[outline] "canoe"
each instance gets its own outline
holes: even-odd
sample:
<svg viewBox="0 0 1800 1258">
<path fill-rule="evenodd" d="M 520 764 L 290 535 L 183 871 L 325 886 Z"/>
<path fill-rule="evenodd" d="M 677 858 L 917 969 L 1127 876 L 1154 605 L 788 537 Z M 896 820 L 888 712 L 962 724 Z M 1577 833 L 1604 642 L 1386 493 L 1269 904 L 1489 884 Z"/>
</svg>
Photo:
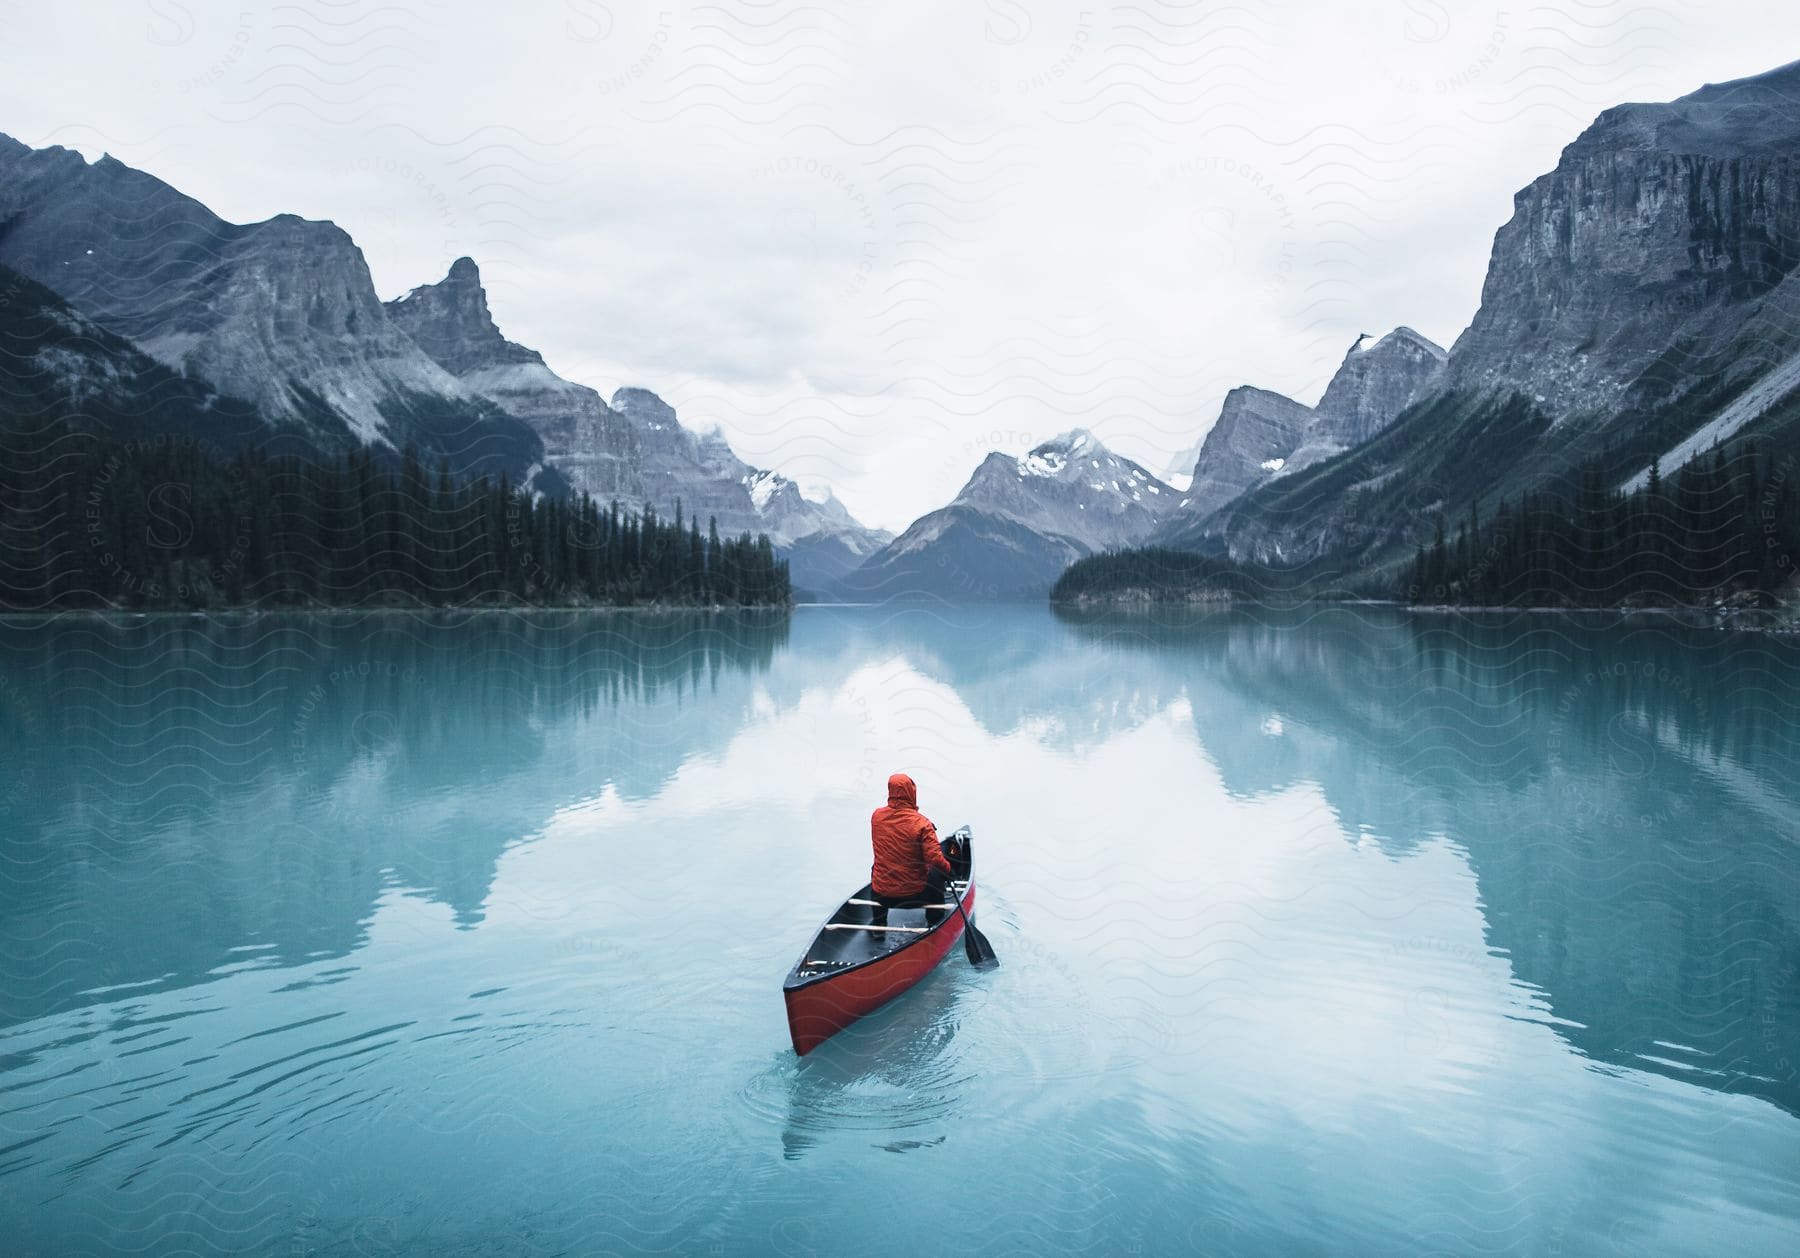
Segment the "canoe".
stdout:
<svg viewBox="0 0 1800 1258">
<path fill-rule="evenodd" d="M 794 1051 L 803 1056 L 839 1031 L 908 990 L 934 968 L 963 936 L 964 920 L 954 907 L 959 902 L 973 921 L 976 895 L 972 863 L 972 839 L 966 826 L 947 838 L 943 847 L 953 869 L 942 920 L 927 927 L 924 908 L 889 908 L 887 929 L 873 925 L 877 904 L 869 884 L 847 897 L 821 927 L 784 982 L 783 992 Z"/>
</svg>

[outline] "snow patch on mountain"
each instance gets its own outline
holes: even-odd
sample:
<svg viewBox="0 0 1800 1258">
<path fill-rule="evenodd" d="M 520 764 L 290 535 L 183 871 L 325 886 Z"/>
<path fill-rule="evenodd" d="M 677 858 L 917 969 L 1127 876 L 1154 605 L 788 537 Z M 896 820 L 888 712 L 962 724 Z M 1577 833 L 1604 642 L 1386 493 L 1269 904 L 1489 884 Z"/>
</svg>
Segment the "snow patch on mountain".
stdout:
<svg viewBox="0 0 1800 1258">
<path fill-rule="evenodd" d="M 772 497 L 779 486 L 780 477 L 774 472 L 765 471 L 749 475 L 745 479 L 749 488 L 752 502 L 759 512 L 765 511 Z"/>
<path fill-rule="evenodd" d="M 1720 442 L 1730 438 L 1800 389 L 1800 353 L 1776 366 L 1711 419 L 1660 456 L 1657 470 L 1665 476 L 1675 471 Z M 1647 487 L 1650 469 L 1646 467 L 1618 487 L 1622 492 L 1633 493 Z"/>
<path fill-rule="evenodd" d="M 387 307 L 390 316 L 443 366 L 458 373 L 463 384 L 532 425 L 543 437 L 547 461 L 574 489 L 638 512 L 648 507 L 669 518 L 677 509 L 705 530 L 715 522 L 722 535 L 766 533 L 781 550 L 812 542 L 807 556 L 792 555 L 794 580 L 803 585 L 821 580 L 820 563 L 836 572 L 886 543 L 892 535 L 860 525 L 828 490 L 808 497 L 795 482 L 773 471 L 754 467 L 737 457 L 718 422 L 690 428 L 680 421 L 674 408 L 650 390 L 629 386 L 616 391 L 609 402 L 596 391 L 557 376 L 536 351 L 505 339 L 492 319 L 476 262 L 460 257 L 441 282 L 420 286 Z"/>
<path fill-rule="evenodd" d="M 1077 429 L 1042 443 L 1018 457 L 991 451 L 950 504 L 919 519 L 847 580 L 845 589 L 860 596 L 910 596 L 927 593 L 954 600 L 1041 595 L 1069 561 L 1101 550 L 1132 545 L 1150 535 L 1175 499 L 1173 491 L 1141 466 L 1110 451 L 1086 430 Z"/>
</svg>

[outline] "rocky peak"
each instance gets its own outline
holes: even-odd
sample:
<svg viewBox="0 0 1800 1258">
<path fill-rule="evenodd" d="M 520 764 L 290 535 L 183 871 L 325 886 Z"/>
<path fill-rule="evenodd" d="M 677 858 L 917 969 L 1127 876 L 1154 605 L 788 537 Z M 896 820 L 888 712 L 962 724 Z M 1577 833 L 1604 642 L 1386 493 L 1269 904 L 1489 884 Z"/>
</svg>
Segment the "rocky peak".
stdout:
<svg viewBox="0 0 1800 1258">
<path fill-rule="evenodd" d="M 836 537 L 855 555 L 864 556 L 893 538 L 887 531 L 866 528 L 858 522 L 836 496 L 828 491 L 821 496 L 810 495 L 796 482 L 776 472 L 753 469 L 745 478 L 744 483 L 765 527 L 772 535 L 797 540 L 824 534 Z"/>
<path fill-rule="evenodd" d="M 1671 102 L 1623 104 L 1607 110 L 1565 151 L 1565 160 L 1592 152 L 1615 153 L 1632 151 L 1701 156 L 1716 160 L 1770 156 L 1791 157 L 1800 139 L 1800 61 L 1756 76 L 1707 86 Z"/>
<path fill-rule="evenodd" d="M 1192 481 L 1179 505 L 1192 512 L 1211 513 L 1282 470 L 1292 452 L 1300 446 L 1315 411 L 1284 395 L 1252 386 L 1242 386 L 1232 390 L 1225 399 L 1218 418 L 1202 442 L 1196 456 Z"/>
<path fill-rule="evenodd" d="M 283 214 L 259 223 L 233 225 L 156 177 L 107 156 L 92 164 L 66 149 L 35 150 L 11 142 L 0 147 L 0 261 L 37 280 L 108 331 L 128 338 L 164 365 L 252 403 L 268 423 L 297 428 L 331 449 L 352 441 L 440 452 L 460 470 L 507 470 L 521 478 L 541 456 L 541 443 L 528 428 L 470 394 L 389 320 L 373 288 L 365 260 L 347 233 L 334 224 Z"/>
<path fill-rule="evenodd" d="M 1194 476 L 1182 505 L 1191 513 L 1211 514 L 1259 484 L 1291 475 L 1370 439 L 1435 387 L 1444 373 L 1447 351 L 1404 325 L 1379 338 L 1364 333 L 1350 348 L 1315 409 L 1282 395 L 1248 385 L 1233 390 L 1225 399 L 1220 416 L 1193 455 Z"/>
<path fill-rule="evenodd" d="M 1119 544 L 1149 529 L 1155 518 L 1172 506 L 1177 496 L 1173 489 L 1134 462 L 1115 454 L 1085 429 L 1076 429 L 1039 444 L 1020 457 L 992 451 L 979 465 L 952 505 L 977 508 L 1018 520 L 1040 530 L 1077 538 L 1094 547 Z"/>
<path fill-rule="evenodd" d="M 209 321 L 201 280 L 218 269 L 219 258 L 247 230 L 224 222 L 199 203 L 152 176 L 107 158 L 90 166 L 78 152 L 58 146 L 35 150 L 8 137 L 0 147 L 0 222 L 7 226 L 0 240 L 0 260 L 49 287 L 76 308 L 115 332 L 140 341 L 166 334 L 175 326 L 199 332 Z"/>
<path fill-rule="evenodd" d="M 691 431 L 681 424 L 674 408 L 646 388 L 617 389 L 610 405 L 593 389 L 558 377 L 536 351 L 506 340 L 493 321 L 475 262 L 460 257 L 439 283 L 419 287 L 387 306 L 388 316 L 466 386 L 530 425 L 542 438 L 546 460 L 574 490 L 636 511 L 647 506 L 671 516 L 678 502 L 687 517 L 697 522 L 716 520 L 723 534 L 767 532 L 779 547 L 828 535 L 844 549 L 846 564 L 887 540 L 887 535 L 862 529 L 833 497 L 821 504 L 810 501 L 785 477 L 748 466 L 733 452 L 722 430 Z M 807 557 L 795 556 L 795 580 L 816 580 Z"/>
<path fill-rule="evenodd" d="M 1800 67 L 1799 63 L 1750 79 L 1707 87 L 1676 101 L 1611 108 L 1564 151 L 1556 168 L 1517 194 L 1513 218 L 1497 232 L 1479 311 L 1452 351 L 1445 387 L 1477 393 L 1522 394 L 1559 420 L 1581 415 L 1605 418 L 1639 406 L 1667 404 L 1704 376 L 1729 367 L 1730 350 L 1755 306 L 1800 268 Z M 1671 347 L 1680 347 L 1680 370 L 1666 368 Z M 1780 347 L 1787 339 L 1776 322 L 1768 330 Z"/>
<path fill-rule="evenodd" d="M 543 364 L 539 353 L 504 338 L 492 317 L 478 267 L 471 258 L 464 256 L 453 262 L 445 278 L 437 283 L 418 286 L 402 297 L 384 304 L 389 318 L 410 335 L 428 355 L 452 373 L 462 377 L 472 370 L 506 364 Z"/>
<path fill-rule="evenodd" d="M 1329 431 L 1308 433 L 1308 441 L 1323 438 L 1344 446 L 1361 443 L 1376 434 L 1437 382 L 1449 357 L 1446 350 L 1404 325 L 1378 339 L 1365 335 L 1352 347 L 1315 408 L 1320 417 L 1314 428 L 1327 427 Z"/>
<path fill-rule="evenodd" d="M 1227 395 L 1222 406 L 1219 425 L 1229 428 L 1240 426 L 1259 426 L 1284 420 L 1295 410 L 1307 411 L 1311 409 L 1277 392 L 1249 385 L 1233 388 Z"/>
<path fill-rule="evenodd" d="M 610 403 L 614 410 L 638 423 L 657 428 L 667 428 L 677 424 L 676 410 L 652 391 L 638 387 L 623 387 L 615 391 Z"/>
<path fill-rule="evenodd" d="M 1640 483 L 1653 456 L 1666 476 L 1691 451 L 1709 449 L 1767 417 L 1774 432 L 1785 419 L 1770 412 L 1800 391 L 1800 185 L 1800 63 L 1755 78 L 1709 86 L 1676 101 L 1610 108 L 1564 150 L 1556 166 L 1518 193 L 1512 218 L 1496 232 L 1479 308 L 1427 395 L 1398 420 L 1397 440 L 1364 442 L 1310 476 L 1280 479 L 1170 539 L 1223 549 L 1237 559 L 1294 563 L 1336 553 L 1374 560 L 1411 548 L 1438 510 L 1455 519 L 1470 502 L 1568 482 L 1570 470 L 1592 461 L 1620 476 L 1625 488 Z"/>
<path fill-rule="evenodd" d="M 1156 529 L 1177 499 L 1178 492 L 1136 463 L 1111 452 L 1088 431 L 1077 429 L 1038 444 L 1022 456 L 989 452 L 950 505 L 922 517 L 845 580 L 842 588 L 858 597 L 907 597 L 929 594 L 954 600 L 1042 595 L 1070 561 L 1097 551 L 1140 543 Z"/>
</svg>

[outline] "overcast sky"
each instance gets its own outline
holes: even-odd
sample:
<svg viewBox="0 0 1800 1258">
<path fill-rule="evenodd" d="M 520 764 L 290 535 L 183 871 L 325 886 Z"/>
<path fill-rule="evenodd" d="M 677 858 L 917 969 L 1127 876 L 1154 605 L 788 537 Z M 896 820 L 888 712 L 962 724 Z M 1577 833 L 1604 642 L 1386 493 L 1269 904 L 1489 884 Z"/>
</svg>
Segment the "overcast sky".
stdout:
<svg viewBox="0 0 1800 1258">
<path fill-rule="evenodd" d="M 47 5 L 5 2 L 0 65 L 0 128 L 33 145 L 58 143 L 146 168 L 237 222 L 288 212 L 337 221 L 360 243 L 384 298 L 439 277 L 459 254 L 479 261 L 499 325 L 569 377 L 603 389 L 638 383 L 668 398 L 691 425 L 721 424 L 743 457 L 837 492 L 865 521 L 897 528 L 949 499 L 988 448 L 1013 451 L 1077 425 L 1160 474 L 1204 434 L 1228 388 L 1250 382 L 1313 402 L 1357 333 L 1408 324 L 1448 346 L 1473 315 L 1493 233 L 1510 215 L 1512 193 L 1554 165 L 1559 150 L 1608 104 L 1670 97 L 1800 58 L 1800 16 L 1791 0 L 1462 3 L 1434 0 L 1052 3 L 994 0 L 459 3 L 398 0 L 257 5 L 174 0 Z"/>
</svg>

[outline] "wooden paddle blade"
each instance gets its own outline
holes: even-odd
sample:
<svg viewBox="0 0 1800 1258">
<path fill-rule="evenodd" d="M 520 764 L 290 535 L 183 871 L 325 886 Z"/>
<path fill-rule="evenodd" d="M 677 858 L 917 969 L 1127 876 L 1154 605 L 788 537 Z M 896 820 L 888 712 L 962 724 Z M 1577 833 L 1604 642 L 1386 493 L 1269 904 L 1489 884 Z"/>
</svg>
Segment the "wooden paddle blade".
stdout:
<svg viewBox="0 0 1800 1258">
<path fill-rule="evenodd" d="M 965 921 L 964 940 L 966 956 L 972 966 L 982 969 L 989 969 L 997 967 L 999 963 L 998 958 L 987 938 L 971 922 Z"/>
</svg>

